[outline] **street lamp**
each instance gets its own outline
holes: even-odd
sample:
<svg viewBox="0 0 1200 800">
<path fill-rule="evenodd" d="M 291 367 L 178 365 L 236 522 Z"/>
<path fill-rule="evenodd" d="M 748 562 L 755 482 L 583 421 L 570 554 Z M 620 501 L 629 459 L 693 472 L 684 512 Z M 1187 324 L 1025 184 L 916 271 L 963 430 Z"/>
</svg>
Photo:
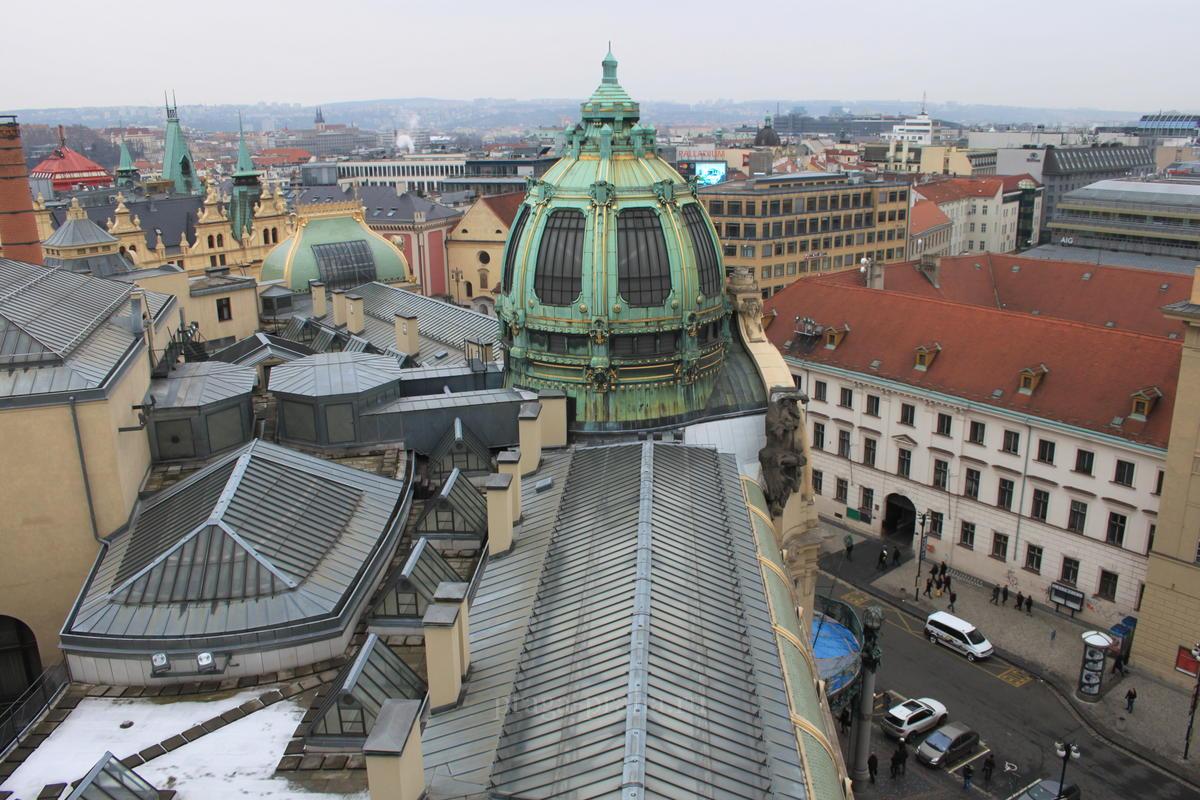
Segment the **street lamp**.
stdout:
<svg viewBox="0 0 1200 800">
<path fill-rule="evenodd" d="M 930 518 L 930 511 L 927 510 L 918 515 L 921 528 L 920 536 L 918 542 L 918 569 L 914 581 L 914 601 L 919 603 L 920 597 L 920 580 L 923 562 L 926 549 L 926 525 Z"/>
<path fill-rule="evenodd" d="M 871 724 L 874 708 L 874 693 L 876 672 L 881 662 L 881 650 L 878 644 L 878 639 L 883 620 L 883 611 L 880 606 L 874 605 L 867 608 L 863 616 L 864 639 L 861 654 L 861 686 L 854 744 L 853 779 L 855 786 L 860 787 L 865 785 L 869 778 L 868 761 L 870 750 Z"/>
<path fill-rule="evenodd" d="M 1190 747 L 1190 742 L 1193 729 L 1198 698 L 1200 700 L 1200 668 L 1197 671 L 1197 681 L 1193 693 L 1190 708 L 1190 712 L 1183 754 L 1184 760 L 1188 759 Z M 1190 650 L 1192 657 L 1195 661 L 1200 661 L 1200 643 L 1196 643 Z"/>
<path fill-rule="evenodd" d="M 1055 742 L 1055 749 L 1056 754 L 1062 761 L 1062 769 L 1060 775 L 1059 787 L 1056 799 L 1066 797 L 1065 790 L 1065 780 L 1066 768 L 1069 761 L 1080 758 L 1080 751 L 1075 743 Z"/>
</svg>

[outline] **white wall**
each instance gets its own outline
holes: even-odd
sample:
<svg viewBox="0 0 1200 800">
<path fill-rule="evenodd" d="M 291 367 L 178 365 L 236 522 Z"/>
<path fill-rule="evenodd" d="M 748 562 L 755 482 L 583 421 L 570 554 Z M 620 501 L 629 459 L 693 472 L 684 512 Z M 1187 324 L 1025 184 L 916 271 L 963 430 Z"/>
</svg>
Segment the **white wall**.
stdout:
<svg viewBox="0 0 1200 800">
<path fill-rule="evenodd" d="M 939 398 L 914 388 L 885 384 L 868 376 L 845 374 L 819 365 L 792 363 L 791 367 L 809 395 L 810 438 L 813 424 L 825 424 L 825 447 L 820 451 L 813 448 L 814 469 L 822 472 L 822 492 L 817 499 L 819 511 L 866 533 L 880 534 L 888 494 L 896 492 L 912 500 L 918 512 L 929 510 L 943 514 L 943 538 L 930 538 L 930 557 L 990 582 L 1009 583 L 1013 590 L 1032 591 L 1038 601 L 1045 602 L 1048 584 L 1059 579 L 1064 556 L 1080 560 L 1077 587 L 1088 595 L 1086 616 L 1109 623 L 1135 611 L 1144 578 L 1151 526 L 1156 522 L 1159 497 L 1154 494 L 1158 473 L 1164 466 L 1165 451 L 1135 446 L 1039 418 L 1023 418 L 951 398 Z M 846 505 L 833 501 L 838 477 L 849 481 L 848 506 L 858 508 L 863 486 L 875 491 L 870 525 L 845 520 Z M 1122 547 L 1105 542 L 1110 510 L 1127 516 Z M 1086 522 L 1082 535 L 1066 529 L 1072 499 L 1087 504 Z M 910 478 L 897 476 L 899 437 L 913 439 Z M 1115 602 L 1096 597 L 1102 569 L 1118 574 Z M 1132 489 L 1113 482 L 1117 458 L 1136 465 Z M 1050 493 L 1046 522 L 1030 517 L 1035 488 Z M 996 506 L 1000 478 L 1014 481 L 1012 511 Z M 963 495 L 967 468 L 979 470 L 981 477 L 978 500 Z M 1093 475 L 1075 472 L 1076 451 L 1081 448 L 1094 453 Z M 949 464 L 948 491 L 932 486 L 936 459 Z M 1027 549 L 1030 544 L 1043 548 L 1040 574 L 1025 569 Z M 1007 559 L 990 556 L 994 532 L 1009 535 Z M 971 420 L 984 423 L 986 430 L 983 446 L 966 441 Z M 1055 442 L 1054 464 L 1037 462 L 1039 440 Z M 837 456 L 838 430 L 851 431 L 851 459 Z M 976 524 L 974 549 L 958 544 L 963 521 Z M 1018 455 L 1001 451 L 1005 430 L 1021 435 Z M 862 464 L 865 438 L 876 439 L 876 467 Z M 941 436 L 935 432 L 938 412 L 951 415 L 951 436 Z M 915 424 L 909 427 L 900 422 L 902 403 L 915 405 Z M 880 396 L 880 417 L 866 415 L 867 394 Z M 852 409 L 839 407 L 842 386 L 853 389 Z M 826 383 L 826 402 L 816 400 L 816 380 Z"/>
</svg>

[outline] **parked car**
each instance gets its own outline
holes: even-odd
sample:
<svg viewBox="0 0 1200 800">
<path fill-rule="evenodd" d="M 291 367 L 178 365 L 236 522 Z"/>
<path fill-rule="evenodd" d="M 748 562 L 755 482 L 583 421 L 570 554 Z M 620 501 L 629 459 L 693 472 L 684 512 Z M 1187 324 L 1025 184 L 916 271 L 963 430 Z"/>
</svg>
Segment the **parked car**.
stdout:
<svg viewBox="0 0 1200 800">
<path fill-rule="evenodd" d="M 944 645 L 965 655 L 969 662 L 988 658 L 993 654 L 994 648 L 977 628 L 965 620 L 945 612 L 938 611 L 930 614 L 927 618 L 924 632 L 931 643 Z"/>
<path fill-rule="evenodd" d="M 907 700 L 891 708 L 883 718 L 881 725 L 885 733 L 895 738 L 909 738 L 914 735 L 931 729 L 945 723 L 947 719 L 947 709 L 942 703 L 931 698 L 920 698 Z"/>
<path fill-rule="evenodd" d="M 930 767 L 941 767 L 958 760 L 974 751 L 979 742 L 979 735 L 962 723 L 956 722 L 943 725 L 925 738 L 917 750 L 917 759 Z"/>
<path fill-rule="evenodd" d="M 1065 789 L 1060 789 L 1061 785 L 1057 780 L 1043 779 L 1026 788 L 1015 800 L 1059 800 L 1081 800 L 1082 795 L 1078 786 L 1070 784 L 1066 785 Z"/>
</svg>

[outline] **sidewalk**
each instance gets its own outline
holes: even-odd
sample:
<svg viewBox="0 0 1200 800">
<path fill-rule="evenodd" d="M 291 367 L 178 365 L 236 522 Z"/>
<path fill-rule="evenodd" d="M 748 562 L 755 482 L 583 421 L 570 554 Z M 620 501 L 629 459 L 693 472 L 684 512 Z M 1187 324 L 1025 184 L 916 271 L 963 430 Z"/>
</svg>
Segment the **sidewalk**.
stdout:
<svg viewBox="0 0 1200 800">
<path fill-rule="evenodd" d="M 1098 703 L 1084 703 L 1073 696 L 1083 652 L 1081 633 L 1093 628 L 1035 602 L 1032 617 L 1014 609 L 1015 596 L 1010 596 L 1007 606 L 992 605 L 990 585 L 984 588 L 962 578 L 952 581 L 957 597 L 955 614 L 978 626 L 997 649 L 999 656 L 1050 684 L 1092 726 L 1106 738 L 1169 771 L 1200 784 L 1200 732 L 1194 736 L 1192 760 L 1184 761 L 1181 757 L 1191 699 L 1189 693 L 1132 670 L 1125 677 L 1105 675 L 1105 693 Z M 917 560 L 905 549 L 900 564 L 879 572 L 876 567 L 881 541 L 856 535 L 852 562 L 845 563 L 842 541 L 846 531 L 822 520 L 825 531 L 821 569 L 845 581 L 891 600 L 903 600 L 904 609 L 925 614 L 935 610 L 947 610 L 948 598 L 914 600 L 914 583 L 917 573 Z M 1124 696 L 1129 686 L 1136 687 L 1138 695 L 1133 714 L 1125 714 Z M 921 590 L 932 563 L 926 560 L 922 570 Z"/>
</svg>

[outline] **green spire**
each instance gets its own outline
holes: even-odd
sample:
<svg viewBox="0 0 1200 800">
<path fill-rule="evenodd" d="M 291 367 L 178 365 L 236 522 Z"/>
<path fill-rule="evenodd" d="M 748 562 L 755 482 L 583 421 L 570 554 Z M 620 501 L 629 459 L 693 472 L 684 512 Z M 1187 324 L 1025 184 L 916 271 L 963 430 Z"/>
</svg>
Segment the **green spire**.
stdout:
<svg viewBox="0 0 1200 800">
<path fill-rule="evenodd" d="M 235 177 L 241 175 L 256 175 L 260 174 L 255 170 L 252 159 L 248 151 L 241 116 L 239 112 L 239 141 L 237 161 L 234 173 Z"/>
<path fill-rule="evenodd" d="M 233 235 L 239 242 L 251 233 L 254 208 L 261 196 L 262 190 L 258 177 L 260 173 L 255 170 L 246 142 L 241 117 L 239 113 L 239 141 L 237 162 L 233 176 L 233 186 L 228 211 Z"/>
<path fill-rule="evenodd" d="M 167 122 L 164 140 L 164 150 L 162 174 L 163 179 L 173 182 L 175 192 L 179 194 L 198 194 L 201 190 L 201 185 L 195 169 L 195 165 L 180 125 L 176 105 L 167 105 Z"/>
<path fill-rule="evenodd" d="M 119 163 L 116 172 L 117 186 L 129 186 L 136 182 L 138 176 L 136 168 L 126 142 L 122 139 L 119 152 Z"/>
<path fill-rule="evenodd" d="M 640 114 L 639 107 L 619 83 L 617 77 L 618 62 L 612 54 L 611 45 L 602 63 L 602 81 L 589 99 L 581 105 L 582 118 L 586 121 L 605 122 L 615 125 L 624 122 L 637 122 Z"/>
</svg>

